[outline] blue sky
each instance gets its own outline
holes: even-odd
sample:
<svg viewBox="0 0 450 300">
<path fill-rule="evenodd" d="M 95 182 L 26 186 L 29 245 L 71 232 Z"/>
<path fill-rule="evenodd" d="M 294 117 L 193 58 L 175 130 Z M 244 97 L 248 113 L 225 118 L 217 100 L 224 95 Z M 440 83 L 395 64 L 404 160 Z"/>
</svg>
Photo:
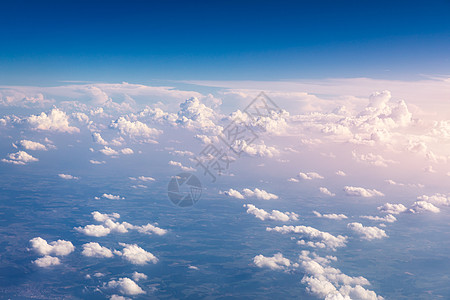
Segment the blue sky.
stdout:
<svg viewBox="0 0 450 300">
<path fill-rule="evenodd" d="M 3 84 L 53 84 L 58 81 L 69 80 L 148 83 L 157 80 L 213 79 L 218 80 L 275 80 L 291 78 L 364 77 L 414 80 L 424 75 L 447 75 L 450 64 L 450 21 L 448 21 L 449 1 L 275 1 L 228 1 L 224 4 L 205 2 L 163 1 L 9 1 L 2 4 L 2 15 L 0 19 L 0 79 Z"/>
</svg>

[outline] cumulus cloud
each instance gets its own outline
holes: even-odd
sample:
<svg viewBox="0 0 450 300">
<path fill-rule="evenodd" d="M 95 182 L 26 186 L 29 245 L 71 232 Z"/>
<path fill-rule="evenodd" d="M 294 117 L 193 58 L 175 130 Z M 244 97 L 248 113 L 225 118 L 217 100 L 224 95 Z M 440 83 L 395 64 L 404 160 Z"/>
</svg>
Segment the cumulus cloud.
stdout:
<svg viewBox="0 0 450 300">
<path fill-rule="evenodd" d="M 389 214 L 399 214 L 404 212 L 408 209 L 402 204 L 396 204 L 386 203 L 383 205 L 376 208 L 381 212 Z"/>
<path fill-rule="evenodd" d="M 329 196 L 335 196 L 336 194 L 331 192 L 325 187 L 320 187 L 319 190 L 322 194 Z"/>
<path fill-rule="evenodd" d="M 39 115 L 33 115 L 27 118 L 27 120 L 31 127 L 38 130 L 59 132 L 72 133 L 76 133 L 80 131 L 77 127 L 71 126 L 69 124 L 69 119 L 65 112 L 62 111 L 57 108 L 53 108 L 48 115 L 43 112 Z"/>
<path fill-rule="evenodd" d="M 236 140 L 232 146 L 233 149 L 240 149 L 245 153 L 250 156 L 262 157 L 266 157 L 271 158 L 275 156 L 279 155 L 279 151 L 274 147 L 265 145 L 264 141 L 262 141 L 258 144 L 249 144 L 244 140 Z"/>
<path fill-rule="evenodd" d="M 19 165 L 25 165 L 30 162 L 35 162 L 39 160 L 36 158 L 24 151 L 19 151 L 17 152 L 8 154 L 6 159 L 2 159 L 2 162 L 14 164 Z"/>
<path fill-rule="evenodd" d="M 349 218 L 346 215 L 342 214 L 322 214 L 316 211 L 313 211 L 313 214 L 317 217 L 321 218 L 325 218 L 335 220 L 341 220 Z"/>
<path fill-rule="evenodd" d="M 425 201 L 431 203 L 435 205 L 440 205 L 449 206 L 450 204 L 450 196 L 445 194 L 437 193 L 435 194 L 430 196 L 426 195 L 424 195 L 417 197 L 417 200 L 421 201 Z"/>
<path fill-rule="evenodd" d="M 305 173 L 301 172 L 297 175 L 300 179 L 306 180 L 319 179 L 324 179 L 324 177 L 319 174 L 315 172 L 309 172 Z"/>
<path fill-rule="evenodd" d="M 384 196 L 384 194 L 374 189 L 368 189 L 360 187 L 345 186 L 344 188 L 344 192 L 349 196 L 369 197 L 380 196 Z"/>
<path fill-rule="evenodd" d="M 312 227 L 306 226 L 289 226 L 285 225 L 281 227 L 279 226 L 273 228 L 267 227 L 266 229 L 268 232 L 272 231 L 284 234 L 293 233 L 300 235 L 301 238 L 305 238 L 310 241 L 306 241 L 302 239 L 297 242 L 300 245 L 305 245 L 311 247 L 324 248 L 328 248 L 334 251 L 340 247 L 346 247 L 347 237 L 339 235 L 337 236 L 332 235 L 329 233 L 320 231 Z"/>
<path fill-rule="evenodd" d="M 75 248 L 70 241 L 60 240 L 54 241 L 49 244 L 46 240 L 40 237 L 36 237 L 30 240 L 30 242 L 33 250 L 37 253 L 41 255 L 47 255 L 64 256 L 68 255 L 73 252 Z"/>
<path fill-rule="evenodd" d="M 92 137 L 95 144 L 96 143 L 104 146 L 108 145 L 108 141 L 107 143 L 102 137 L 100 133 L 97 132 L 93 132 L 95 133 L 92 133 Z"/>
<path fill-rule="evenodd" d="M 397 221 L 396 217 L 391 214 L 389 214 L 383 217 L 375 216 L 360 216 L 360 218 L 366 219 L 379 222 L 383 222 L 392 223 L 396 221 Z"/>
<path fill-rule="evenodd" d="M 89 242 L 91 243 L 87 243 L 82 246 L 83 248 L 82 255 L 89 257 L 105 258 L 109 258 L 114 256 L 111 250 L 107 248 L 102 246 L 99 244 L 95 242 Z"/>
<path fill-rule="evenodd" d="M 430 212 L 435 213 L 439 213 L 440 211 L 440 209 L 431 203 L 424 201 L 415 201 L 409 210 L 410 212 L 415 213 Z"/>
<path fill-rule="evenodd" d="M 119 154 L 118 151 L 115 150 L 107 146 L 103 147 L 105 148 L 99 150 L 99 152 L 105 155 L 110 156 L 115 156 Z"/>
<path fill-rule="evenodd" d="M 179 167 L 180 169 L 187 172 L 191 172 L 195 171 L 195 169 L 191 167 L 184 166 L 181 162 L 171 161 L 170 160 L 168 164 L 170 165 Z"/>
<path fill-rule="evenodd" d="M 284 213 L 277 210 L 272 210 L 272 212 L 270 213 L 262 209 L 260 209 L 256 208 L 253 204 L 245 204 L 242 206 L 247 208 L 247 212 L 248 214 L 252 214 L 257 218 L 261 220 L 270 220 L 287 222 L 288 221 L 294 221 L 298 220 L 298 214 L 291 212 L 284 212 Z"/>
<path fill-rule="evenodd" d="M 386 167 L 390 164 L 396 163 L 395 161 L 383 158 L 381 155 L 377 155 L 372 153 L 364 154 L 357 154 L 354 150 L 352 153 L 354 159 L 358 162 L 363 162 L 367 163 L 371 165 L 382 167 Z"/>
<path fill-rule="evenodd" d="M 112 280 L 107 283 L 106 287 L 108 288 L 115 289 L 119 292 L 125 295 L 136 295 L 145 294 L 145 291 L 138 285 L 132 280 L 129 278 L 123 277 L 125 278 L 121 278 L 118 280 Z"/>
<path fill-rule="evenodd" d="M 134 281 L 145 280 L 148 278 L 147 275 L 135 271 L 132 275 L 132 278 Z"/>
<path fill-rule="evenodd" d="M 336 173 L 336 175 L 341 176 L 346 176 L 346 173 L 340 170 L 339 169 Z"/>
<path fill-rule="evenodd" d="M 367 240 L 381 239 L 387 237 L 388 237 L 385 231 L 376 227 L 363 226 L 361 223 L 354 222 L 352 223 L 347 224 L 347 227 L 360 236 L 361 236 L 362 239 Z"/>
<path fill-rule="evenodd" d="M 285 269 L 291 266 L 291 264 L 290 260 L 284 257 L 281 253 L 278 253 L 271 257 L 266 257 L 262 255 L 258 255 L 254 257 L 253 261 L 256 266 L 260 268 L 264 268 L 265 267 L 269 268 L 273 270 L 280 270 Z"/>
<path fill-rule="evenodd" d="M 129 155 L 134 154 L 134 151 L 130 148 L 123 148 L 125 149 L 121 149 L 120 152 L 125 155 Z"/>
<path fill-rule="evenodd" d="M 258 199 L 267 200 L 278 199 L 278 196 L 274 194 L 270 193 L 267 192 L 267 191 L 256 188 L 253 190 L 251 190 L 247 188 L 246 188 L 242 190 L 243 194 L 247 197 L 255 197 Z"/>
<path fill-rule="evenodd" d="M 83 227 L 75 227 L 75 231 L 76 230 L 79 232 L 89 236 L 100 237 L 108 235 L 111 231 L 110 229 L 102 225 L 94 225 L 90 224 Z"/>
<path fill-rule="evenodd" d="M 220 191 L 219 194 L 223 194 L 227 196 L 232 197 L 239 199 L 244 199 L 244 197 L 239 191 L 232 189 L 227 190 L 229 191 Z"/>
<path fill-rule="evenodd" d="M 47 149 L 47 147 L 41 143 L 28 140 L 21 140 L 19 143 L 24 149 L 29 150 L 39 150 L 46 151 Z"/>
<path fill-rule="evenodd" d="M 119 196 L 121 195 L 116 195 L 105 193 L 100 197 L 111 200 L 122 200 L 126 198 L 124 197 Z"/>
<path fill-rule="evenodd" d="M 58 257 L 53 257 L 48 255 L 44 255 L 46 256 L 36 259 L 33 263 L 40 267 L 46 268 L 52 266 L 58 265 L 61 263 Z"/>
<path fill-rule="evenodd" d="M 115 250 L 115 254 L 120 256 L 124 259 L 135 265 L 144 265 L 150 262 L 154 264 L 155 264 L 159 261 L 158 260 L 152 253 L 148 252 L 137 245 L 133 244 L 120 243 L 118 244 L 125 248 L 121 251 Z"/>
<path fill-rule="evenodd" d="M 76 177 L 68 174 L 58 174 L 59 177 L 66 180 L 78 180 L 79 178 L 80 177 Z"/>
<path fill-rule="evenodd" d="M 132 121 L 128 120 L 124 117 L 121 117 L 111 123 L 110 127 L 113 128 L 118 129 L 121 134 L 128 137 L 133 138 L 143 138 L 148 139 L 156 137 L 161 133 L 161 131 L 153 128 L 148 127 L 147 125 L 139 121 Z"/>
<path fill-rule="evenodd" d="M 135 178 L 137 177 L 129 177 L 129 179 L 134 181 L 138 180 L 146 182 L 153 181 L 155 181 L 155 178 L 146 176 L 138 176 L 140 177 Z"/>
<path fill-rule="evenodd" d="M 92 164 L 97 165 L 104 164 L 107 162 L 103 161 L 92 160 L 88 161 Z"/>
<path fill-rule="evenodd" d="M 370 285 L 370 282 L 365 278 L 361 276 L 355 277 L 350 276 L 343 273 L 338 269 L 329 266 L 330 262 L 336 260 L 336 258 L 331 256 L 321 257 L 314 253 L 311 254 L 309 251 L 302 251 L 299 257 L 299 265 L 304 270 L 305 274 L 301 282 L 307 285 L 306 290 L 311 294 L 323 299 L 330 300 L 348 300 L 352 299 L 367 300 L 382 300 L 384 297 L 377 296 L 375 292 L 362 288 L 364 286 Z"/>
</svg>

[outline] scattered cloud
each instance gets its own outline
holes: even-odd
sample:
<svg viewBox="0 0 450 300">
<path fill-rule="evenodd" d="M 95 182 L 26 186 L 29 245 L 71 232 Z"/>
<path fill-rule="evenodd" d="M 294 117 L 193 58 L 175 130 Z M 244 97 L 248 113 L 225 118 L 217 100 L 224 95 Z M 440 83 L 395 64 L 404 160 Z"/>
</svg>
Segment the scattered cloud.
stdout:
<svg viewBox="0 0 450 300">
<path fill-rule="evenodd" d="M 89 242 L 91 243 L 87 243 L 82 246 L 83 248 L 82 255 L 89 257 L 104 258 L 109 258 L 114 256 L 111 250 L 107 248 L 102 246 L 99 244 L 95 242 Z"/>
<path fill-rule="evenodd" d="M 365 240 L 369 240 L 380 239 L 388 237 L 385 231 L 377 227 L 374 227 L 364 226 L 360 223 L 355 222 L 347 224 L 347 227 L 360 236 L 361 236 L 361 238 Z"/>
<path fill-rule="evenodd" d="M 336 194 L 331 192 L 325 187 L 320 187 L 319 190 L 322 194 L 329 196 L 333 196 L 332 197 L 336 195 Z"/>
<path fill-rule="evenodd" d="M 384 194 L 374 189 L 368 189 L 360 187 L 345 186 L 344 188 L 344 192 L 349 196 L 368 197 L 380 196 L 384 196 Z"/>
<path fill-rule="evenodd" d="M 44 255 L 46 256 L 36 259 L 33 263 L 35 264 L 39 267 L 45 268 L 53 266 L 58 265 L 61 263 L 58 257 L 53 257 L 48 255 Z"/>
<path fill-rule="evenodd" d="M 396 215 L 404 212 L 408 209 L 402 204 L 396 204 L 386 203 L 383 205 L 376 208 L 381 212 L 389 214 L 393 214 Z"/>
<path fill-rule="evenodd" d="M 53 108 L 48 115 L 44 112 L 39 115 L 33 115 L 27 118 L 28 122 L 33 129 L 45 131 L 49 131 L 69 133 L 77 133 L 81 131 L 76 127 L 69 125 L 69 119 L 65 112 L 62 111 L 57 108 Z"/>
<path fill-rule="evenodd" d="M 247 208 L 247 213 L 255 215 L 255 217 L 261 220 L 266 220 L 281 221 L 285 222 L 290 221 L 294 221 L 298 220 L 298 214 L 291 212 L 284 212 L 284 213 L 277 210 L 272 210 L 272 212 L 270 213 L 262 209 L 260 209 L 256 208 L 253 204 L 245 204 L 242 206 Z"/>
<path fill-rule="evenodd" d="M 145 294 L 145 291 L 138 285 L 132 280 L 129 278 L 123 277 L 125 278 L 121 278 L 118 280 L 112 280 L 107 283 L 106 287 L 108 288 L 115 289 L 122 294 L 127 295 L 136 295 Z"/>
<path fill-rule="evenodd" d="M 46 240 L 45 240 L 40 237 L 36 237 L 30 240 L 30 242 L 33 250 L 40 255 L 47 255 L 64 256 L 68 255 L 73 252 L 75 248 L 70 241 L 60 240 L 54 241 L 49 244 Z"/>
<path fill-rule="evenodd" d="M 410 212 L 415 213 L 430 212 L 435 213 L 439 213 L 440 211 L 440 209 L 431 203 L 424 201 L 415 201 L 409 210 Z"/>
<path fill-rule="evenodd" d="M 76 177 L 68 174 L 58 174 L 59 177 L 66 180 L 78 180 L 79 178 L 80 177 Z"/>
<path fill-rule="evenodd" d="M 271 269 L 274 270 L 281 270 L 286 269 L 291 266 L 291 264 L 290 260 L 284 257 L 281 253 L 278 253 L 271 257 L 266 257 L 262 255 L 258 255 L 254 257 L 253 262 L 257 267 L 262 268 L 266 267 Z"/>
<path fill-rule="evenodd" d="M 187 167 L 185 166 L 180 162 L 173 161 L 169 161 L 168 165 L 169 164 L 170 165 L 179 167 L 182 170 L 188 172 L 194 172 L 195 170 L 195 169 L 191 167 Z"/>
<path fill-rule="evenodd" d="M 151 253 L 146 251 L 137 245 L 133 244 L 120 243 L 118 244 L 125 248 L 121 251 L 116 250 L 113 252 L 117 255 L 122 256 L 122 258 L 133 264 L 138 265 L 144 265 L 150 262 L 154 264 L 158 263 L 158 259 Z"/>
<path fill-rule="evenodd" d="M 301 172 L 297 175 L 300 179 L 306 180 L 319 179 L 324 179 L 324 177 L 319 174 L 315 172 L 309 172 L 305 173 Z"/>
<path fill-rule="evenodd" d="M 335 220 L 341 220 L 349 218 L 346 215 L 342 214 L 322 214 L 316 211 L 313 211 L 313 214 L 318 217 L 321 218 L 325 218 Z"/>
<path fill-rule="evenodd" d="M 243 194 L 247 197 L 255 197 L 258 199 L 267 200 L 278 199 L 278 196 L 274 194 L 266 192 L 267 191 L 256 188 L 253 190 L 251 190 L 247 188 L 246 188 L 242 190 Z"/>
<path fill-rule="evenodd" d="M 39 160 L 36 158 L 24 151 L 19 151 L 17 152 L 8 154 L 6 159 L 2 159 L 2 162 L 14 164 L 19 165 L 25 165 L 30 162 L 35 162 Z"/>
</svg>

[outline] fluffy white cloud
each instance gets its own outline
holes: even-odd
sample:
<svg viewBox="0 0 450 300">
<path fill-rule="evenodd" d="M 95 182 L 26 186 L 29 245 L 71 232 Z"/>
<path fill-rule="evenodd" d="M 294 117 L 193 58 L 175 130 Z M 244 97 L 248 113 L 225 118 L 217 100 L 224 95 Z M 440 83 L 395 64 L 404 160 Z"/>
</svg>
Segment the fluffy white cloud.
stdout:
<svg viewBox="0 0 450 300">
<path fill-rule="evenodd" d="M 41 255 L 48 255 L 65 256 L 73 252 L 75 248 L 70 241 L 60 240 L 54 241 L 49 244 L 45 240 L 40 237 L 36 237 L 30 240 L 31 245 L 34 251 Z"/>
<path fill-rule="evenodd" d="M 169 164 L 170 165 L 179 167 L 180 169 L 187 172 L 191 172 L 195 171 L 195 169 L 191 167 L 187 167 L 185 166 L 180 162 L 173 161 L 169 161 L 168 165 Z"/>
<path fill-rule="evenodd" d="M 113 257 L 113 254 L 111 250 L 107 248 L 102 246 L 99 244 L 95 242 L 89 242 L 91 243 L 87 243 L 82 246 L 83 248 L 82 255 L 89 257 L 93 257 L 102 258 L 107 257 L 105 258 Z"/>
<path fill-rule="evenodd" d="M 122 200 L 126 198 L 124 197 L 119 196 L 121 195 L 116 195 L 104 193 L 101 197 L 104 198 L 111 200 L 119 200 L 123 199 Z"/>
<path fill-rule="evenodd" d="M 108 299 L 113 300 L 131 300 L 131 298 L 126 297 L 114 294 Z"/>
<path fill-rule="evenodd" d="M 21 140 L 19 143 L 21 146 L 27 150 L 41 150 L 46 151 L 47 149 L 47 147 L 41 143 L 28 140 Z"/>
<path fill-rule="evenodd" d="M 440 212 L 440 209 L 431 203 L 424 201 L 415 201 L 409 210 L 410 212 L 415 213 L 427 212 L 438 213 Z"/>
<path fill-rule="evenodd" d="M 95 144 L 96 143 L 104 146 L 108 145 L 108 141 L 107 143 L 102 137 L 100 133 L 97 132 L 93 132 L 95 133 L 92 133 L 92 137 Z"/>
<path fill-rule="evenodd" d="M 382 167 L 386 167 L 390 164 L 396 163 L 395 161 L 383 158 L 381 155 L 377 155 L 372 153 L 364 154 L 357 154 L 354 150 L 352 153 L 354 159 L 358 162 L 363 162 L 367 163 L 371 165 Z"/>
<path fill-rule="evenodd" d="M 121 278 L 118 280 L 110 280 L 106 286 L 109 288 L 116 289 L 121 293 L 125 295 L 136 295 L 145 294 L 145 291 L 138 285 L 135 282 L 129 278 L 123 277 L 125 278 Z"/>
<path fill-rule="evenodd" d="M 168 231 L 164 229 L 158 227 L 151 224 L 145 224 L 147 225 L 137 226 L 133 226 L 132 229 L 134 229 L 141 233 L 150 234 L 155 234 L 160 236 L 165 235 Z"/>
<path fill-rule="evenodd" d="M 115 150 L 107 146 L 103 147 L 105 148 L 99 150 L 99 152 L 105 155 L 110 156 L 114 156 L 119 154 L 118 151 Z"/>
<path fill-rule="evenodd" d="M 291 264 L 290 260 L 284 257 L 281 253 L 278 253 L 271 257 L 266 257 L 262 255 L 258 255 L 254 257 L 253 261 L 256 266 L 260 268 L 266 267 L 269 268 L 273 270 L 278 270 L 285 269 L 291 266 Z"/>
<path fill-rule="evenodd" d="M 92 164 L 97 165 L 104 164 L 107 162 L 103 161 L 92 160 L 88 161 Z"/>
<path fill-rule="evenodd" d="M 316 211 L 313 211 L 314 215 L 320 218 L 324 218 L 336 220 L 341 220 L 349 218 L 346 215 L 342 214 L 322 214 Z"/>
<path fill-rule="evenodd" d="M 308 180 L 317 179 L 324 179 L 324 177 L 319 174 L 315 172 L 309 172 L 305 173 L 301 172 L 297 175 L 300 179 Z"/>
<path fill-rule="evenodd" d="M 247 197 L 255 197 L 258 199 L 267 200 L 278 199 L 278 196 L 274 194 L 270 193 L 267 192 L 267 191 L 256 188 L 253 190 L 251 190 L 247 188 L 246 188 L 241 192 Z"/>
<path fill-rule="evenodd" d="M 261 220 L 270 220 L 287 222 L 288 221 L 294 221 L 298 220 L 298 214 L 291 212 L 286 212 L 284 213 L 277 210 L 272 210 L 272 212 L 270 213 L 262 209 L 260 209 L 256 208 L 253 204 L 245 204 L 242 206 L 247 208 L 247 213 L 255 215 L 255 217 Z"/>
<path fill-rule="evenodd" d="M 389 214 L 383 217 L 375 216 L 360 216 L 360 218 L 366 219 L 379 222 L 383 222 L 392 223 L 396 221 L 397 221 L 396 217 L 391 214 Z"/>
<path fill-rule="evenodd" d="M 102 225 L 94 225 L 90 224 L 83 227 L 75 227 L 75 231 L 76 230 L 79 232 L 89 236 L 100 237 L 108 235 L 111 231 L 110 229 Z"/>
<path fill-rule="evenodd" d="M 368 240 L 381 239 L 387 237 L 388 237 L 385 231 L 376 227 L 363 226 L 361 223 L 354 222 L 352 223 L 347 224 L 347 227 L 357 234 L 361 236 L 362 239 Z"/>
<path fill-rule="evenodd" d="M 59 177 L 66 180 L 78 180 L 79 178 L 80 177 L 76 177 L 69 174 L 58 174 Z"/>
<path fill-rule="evenodd" d="M 147 275 L 135 271 L 132 275 L 132 278 L 134 281 L 145 280 L 148 278 Z"/>
<path fill-rule="evenodd" d="M 384 205 L 377 207 L 378 210 L 384 213 L 391 214 L 399 214 L 406 211 L 408 209 L 402 204 L 397 204 L 385 203 Z"/>
<path fill-rule="evenodd" d="M 431 203 L 435 205 L 440 205 L 449 206 L 450 204 L 450 196 L 444 194 L 438 193 L 435 194 L 430 196 L 424 195 L 417 197 L 417 200 L 421 201 L 425 201 Z"/>
<path fill-rule="evenodd" d="M 153 128 L 148 127 L 147 125 L 139 121 L 132 121 L 128 120 L 124 117 L 121 117 L 111 123 L 111 128 L 118 129 L 121 134 L 128 137 L 133 138 L 144 138 L 148 139 L 153 138 L 161 134 L 161 131 Z"/>
<path fill-rule="evenodd" d="M 219 194 L 223 194 L 227 196 L 232 197 L 239 199 L 244 199 L 244 197 L 239 191 L 232 189 L 227 190 L 229 191 L 220 191 Z"/>
<path fill-rule="evenodd" d="M 262 157 L 266 157 L 271 158 L 275 156 L 279 155 L 279 151 L 274 147 L 265 145 L 264 141 L 262 141 L 258 144 L 249 144 L 244 140 L 236 140 L 232 146 L 233 149 L 241 149 L 242 151 L 250 156 Z"/>
<path fill-rule="evenodd" d="M 299 257 L 300 266 L 304 271 L 306 273 L 302 280 L 302 283 L 307 285 L 306 290 L 317 297 L 327 300 L 349 300 L 353 299 L 366 300 L 382 300 L 384 297 L 377 296 L 375 292 L 366 289 L 361 286 L 370 285 L 370 282 L 365 278 L 361 276 L 355 277 L 350 276 L 343 273 L 338 269 L 328 266 L 331 262 L 337 259 L 334 257 L 321 257 L 314 253 L 310 254 L 310 251 L 302 251 Z"/>
<path fill-rule="evenodd" d="M 135 180 L 133 181 L 138 180 L 147 182 L 150 181 L 155 181 L 155 178 L 151 177 L 144 176 L 140 176 L 136 178 L 134 177 L 129 177 L 130 180 Z"/>
<path fill-rule="evenodd" d="M 341 176 L 346 176 L 346 173 L 340 170 L 339 169 L 336 173 L 336 175 Z"/>
<path fill-rule="evenodd" d="M 344 192 L 349 196 L 369 197 L 380 196 L 384 196 L 384 194 L 374 189 L 368 189 L 360 187 L 345 186 L 344 188 Z"/>
<path fill-rule="evenodd" d="M 300 245 L 304 245 L 312 247 L 324 248 L 328 248 L 332 250 L 335 250 L 340 247 L 346 247 L 347 237 L 339 235 L 337 236 L 332 235 L 329 233 L 320 231 L 312 227 L 306 226 L 287 226 L 285 225 L 281 227 L 279 226 L 273 228 L 267 227 L 266 230 L 270 232 L 271 231 L 278 232 L 283 234 L 292 233 L 299 234 L 303 238 L 310 240 L 311 241 L 299 240 L 297 243 Z"/>
<path fill-rule="evenodd" d="M 159 261 L 158 260 L 152 253 L 146 251 L 137 245 L 133 244 L 119 243 L 124 249 L 121 251 L 115 250 L 115 252 L 114 253 L 121 256 L 126 260 L 133 264 L 138 265 L 144 265 L 150 262 L 155 264 Z"/>
<path fill-rule="evenodd" d="M 58 257 L 53 257 L 48 255 L 44 255 L 46 256 L 36 259 L 33 263 L 40 267 L 42 267 L 44 268 L 60 264 L 60 261 Z"/>
<path fill-rule="evenodd" d="M 120 152 L 125 155 L 129 155 L 134 154 L 134 151 L 130 148 L 123 148 L 125 149 L 121 149 Z"/>
<path fill-rule="evenodd" d="M 35 162 L 39 160 L 36 158 L 24 151 L 19 151 L 17 152 L 8 154 L 6 159 L 2 159 L 2 162 L 4 162 L 19 165 L 25 165 L 30 162 Z"/>
<path fill-rule="evenodd" d="M 320 187 L 319 190 L 321 193 L 329 196 L 335 196 L 336 194 L 331 192 L 325 187 Z"/>
<path fill-rule="evenodd" d="M 70 126 L 69 123 L 68 117 L 65 112 L 62 111 L 57 108 L 53 108 L 48 115 L 43 112 L 39 115 L 33 115 L 27 118 L 28 123 L 35 129 L 40 130 L 71 133 L 76 133 L 80 131 L 77 127 Z"/>
</svg>

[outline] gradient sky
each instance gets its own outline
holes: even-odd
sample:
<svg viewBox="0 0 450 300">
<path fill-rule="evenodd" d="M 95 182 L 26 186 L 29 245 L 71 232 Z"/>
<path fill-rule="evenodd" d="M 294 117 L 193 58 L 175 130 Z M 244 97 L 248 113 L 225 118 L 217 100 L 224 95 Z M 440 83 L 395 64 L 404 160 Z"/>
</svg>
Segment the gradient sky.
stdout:
<svg viewBox="0 0 450 300">
<path fill-rule="evenodd" d="M 292 78 L 367 77 L 393 79 L 416 79 L 422 76 L 448 75 L 450 64 L 450 22 L 448 16 L 450 1 L 272 1 L 228 1 L 224 4 L 205 2 L 167 1 L 18 1 L 2 1 L 0 16 L 0 81 L 4 84 L 52 84 L 66 80 L 148 83 L 157 80 L 187 80 L 192 79 L 227 80 L 274 80 Z"/>
</svg>

